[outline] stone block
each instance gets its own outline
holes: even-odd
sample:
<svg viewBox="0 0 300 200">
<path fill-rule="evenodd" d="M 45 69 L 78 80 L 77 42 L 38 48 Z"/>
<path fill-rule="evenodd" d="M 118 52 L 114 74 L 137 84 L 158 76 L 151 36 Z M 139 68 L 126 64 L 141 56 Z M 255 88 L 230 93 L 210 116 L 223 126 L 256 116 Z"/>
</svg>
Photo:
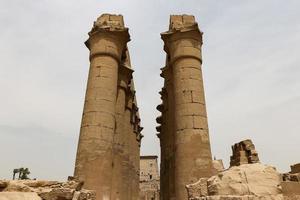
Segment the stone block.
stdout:
<svg viewBox="0 0 300 200">
<path fill-rule="evenodd" d="M 209 195 L 257 195 L 261 196 L 282 194 L 280 185 L 281 181 L 281 177 L 279 173 L 273 167 L 257 163 L 255 164 L 247 164 L 239 166 L 232 167 L 227 170 L 216 175 L 208 179 L 208 191 Z"/>
<path fill-rule="evenodd" d="M 184 25 L 185 24 L 187 26 L 191 26 L 195 24 L 196 22 L 195 21 L 195 17 L 192 15 L 182 15 L 182 20 Z"/>
<path fill-rule="evenodd" d="M 3 200 L 41 200 L 43 199 L 36 194 L 38 193 L 30 192 L 0 192 L 0 199 Z"/>
<path fill-rule="evenodd" d="M 179 121 L 178 122 L 176 127 L 178 131 L 179 130 L 180 132 L 180 130 L 189 129 L 193 129 L 194 125 L 193 120 L 193 116 L 187 116 L 181 115 L 181 120 Z"/>
<path fill-rule="evenodd" d="M 73 195 L 75 191 L 74 189 L 64 188 L 55 188 L 48 192 L 42 192 L 38 195 L 44 200 L 71 200 L 73 199 Z"/>
<path fill-rule="evenodd" d="M 251 140 L 247 139 L 249 140 L 244 140 L 240 142 L 233 145 L 232 148 L 232 154 L 230 164 L 230 166 L 238 166 L 244 164 L 259 163 L 259 159 L 257 151 L 256 152 L 255 147 Z"/>
<path fill-rule="evenodd" d="M 291 166 L 291 173 L 300 173 L 300 163 L 296 164 L 295 164 Z"/>
<path fill-rule="evenodd" d="M 284 195 L 300 195 L 300 182 L 292 182 L 286 181 L 288 182 L 283 182 L 281 183 L 282 189 Z"/>
<path fill-rule="evenodd" d="M 213 160 L 212 163 L 214 173 L 212 174 L 216 175 L 216 174 L 225 170 L 224 167 L 223 162 L 220 158 L 219 160 Z"/>
<path fill-rule="evenodd" d="M 205 98 L 203 92 L 200 90 L 193 90 L 192 93 L 192 102 L 205 104 Z"/>
<path fill-rule="evenodd" d="M 186 188 L 188 193 L 188 197 L 189 199 L 194 198 L 198 198 L 203 197 L 208 195 L 207 184 L 207 178 L 200 178 L 199 181 L 198 181 L 195 183 L 187 185 Z"/>
<path fill-rule="evenodd" d="M 201 129 L 206 130 L 208 129 L 208 125 L 207 118 L 202 116 L 193 116 L 193 128 L 197 129 Z"/>
</svg>

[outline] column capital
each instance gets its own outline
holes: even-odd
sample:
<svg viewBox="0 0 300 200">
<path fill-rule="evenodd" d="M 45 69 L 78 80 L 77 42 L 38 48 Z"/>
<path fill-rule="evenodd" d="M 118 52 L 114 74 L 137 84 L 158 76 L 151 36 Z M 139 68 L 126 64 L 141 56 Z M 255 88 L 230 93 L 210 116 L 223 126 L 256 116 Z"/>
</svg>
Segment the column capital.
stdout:
<svg viewBox="0 0 300 200">
<path fill-rule="evenodd" d="M 89 33 L 89 39 L 85 43 L 87 47 L 90 51 L 90 60 L 95 56 L 100 55 L 109 55 L 116 59 L 120 64 L 121 58 L 123 52 L 126 47 L 127 42 L 130 41 L 130 36 L 128 30 L 128 28 L 124 26 L 123 16 L 119 15 L 103 14 L 95 21 L 91 31 Z M 101 45 L 97 44 L 101 43 Z"/>
<path fill-rule="evenodd" d="M 168 31 L 161 33 L 161 37 L 164 42 L 164 50 L 168 55 L 168 62 L 171 66 L 178 58 L 192 57 L 202 62 L 201 54 L 202 38 L 203 33 L 200 30 L 195 20 L 194 16 L 188 15 L 171 15 L 170 20 L 170 26 Z"/>
</svg>

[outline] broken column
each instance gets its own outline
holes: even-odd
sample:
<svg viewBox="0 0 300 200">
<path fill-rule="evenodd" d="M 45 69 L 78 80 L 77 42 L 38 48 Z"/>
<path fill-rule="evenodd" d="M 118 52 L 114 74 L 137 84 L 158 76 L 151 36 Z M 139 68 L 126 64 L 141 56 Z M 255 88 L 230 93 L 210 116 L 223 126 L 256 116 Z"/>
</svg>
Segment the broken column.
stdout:
<svg viewBox="0 0 300 200">
<path fill-rule="evenodd" d="M 174 128 L 173 130 L 167 129 L 165 133 L 162 127 L 160 137 L 169 137 L 160 142 L 165 142 L 164 147 L 168 146 L 168 142 L 172 141 L 172 151 L 162 152 L 166 158 L 171 156 L 167 154 L 174 154 L 174 167 L 164 170 L 169 170 L 168 175 L 173 169 L 174 179 L 172 182 L 174 186 L 173 198 L 180 199 L 186 199 L 188 198 L 185 186 L 195 182 L 204 177 L 210 177 L 212 174 L 212 162 L 209 138 L 207 116 L 204 95 L 204 91 L 201 67 L 202 61 L 201 53 L 202 35 L 193 16 L 185 15 L 171 15 L 170 22 L 169 31 L 165 32 L 161 34 L 163 40 L 165 44 L 164 49 L 167 54 L 167 59 L 166 66 L 162 69 L 164 73 L 167 69 L 170 77 L 163 75 L 165 79 L 165 87 L 169 99 L 173 100 L 171 109 L 173 110 L 172 115 L 167 114 L 167 120 L 172 123 L 170 127 Z M 171 188 L 168 188 L 169 191 L 161 191 L 161 194 L 165 192 L 170 193 Z M 163 101 L 163 105 L 170 104 L 170 101 L 166 102 Z M 167 83 L 167 78 L 171 83 Z M 167 85 L 171 85 L 171 87 L 166 87 Z M 161 115 L 165 115 L 163 111 Z M 166 117 L 162 116 L 163 120 Z"/>
<path fill-rule="evenodd" d="M 120 15 L 103 14 L 98 18 L 89 34 L 89 38 L 86 42 L 86 45 L 90 51 L 90 68 L 86 93 L 76 160 L 74 176 L 81 181 L 84 181 L 84 188 L 96 191 L 97 200 L 121 199 L 128 200 L 137 199 L 132 196 L 138 196 L 138 188 L 132 192 L 128 193 L 130 186 L 129 180 L 135 180 L 138 184 L 139 180 L 137 176 L 130 176 L 130 157 L 135 157 L 139 158 L 139 148 L 136 135 L 133 130 L 128 128 L 132 126 L 132 122 L 128 118 L 126 110 L 128 95 L 128 90 L 131 89 L 132 82 L 132 70 L 130 66 L 128 49 L 126 44 L 130 39 L 128 29 L 124 25 L 123 17 Z M 129 134 L 134 135 L 133 137 L 137 144 L 135 153 L 130 152 L 130 146 L 132 142 Z M 133 93 L 133 99 L 136 99 Z"/>
<path fill-rule="evenodd" d="M 232 148 L 232 155 L 230 158 L 230 166 L 238 166 L 244 164 L 249 164 L 258 163 L 259 161 L 258 153 L 257 152 L 253 143 L 250 139 L 247 139 L 233 145 Z"/>
</svg>

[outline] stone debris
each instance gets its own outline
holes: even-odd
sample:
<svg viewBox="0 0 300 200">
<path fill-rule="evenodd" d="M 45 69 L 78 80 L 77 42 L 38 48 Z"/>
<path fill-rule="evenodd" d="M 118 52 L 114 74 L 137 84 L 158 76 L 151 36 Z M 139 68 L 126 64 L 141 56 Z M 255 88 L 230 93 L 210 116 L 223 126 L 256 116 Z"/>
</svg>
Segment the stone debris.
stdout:
<svg viewBox="0 0 300 200">
<path fill-rule="evenodd" d="M 215 158 L 212 162 L 213 171 L 213 175 L 214 175 L 225 170 L 223 162 L 221 159 L 216 160 Z"/>
<path fill-rule="evenodd" d="M 284 173 L 283 176 L 283 180 L 286 181 L 300 182 L 300 163 L 292 165 L 291 166 L 291 171 L 288 173 Z"/>
<path fill-rule="evenodd" d="M 202 178 L 197 182 L 186 186 L 189 200 L 266 200 L 300 200 L 300 183 L 298 178 L 300 173 L 299 164 L 292 165 L 290 173 L 280 174 L 273 166 L 264 165 L 260 163 L 254 145 L 251 140 L 244 140 L 232 146 L 233 154 L 231 158 L 232 165 L 229 169 L 223 170 L 223 161 L 214 159 L 213 164 L 216 175 L 212 176 L 209 178 Z"/>
<path fill-rule="evenodd" d="M 300 163 L 299 163 L 292 165 L 291 168 L 291 173 L 300 173 Z"/>
<path fill-rule="evenodd" d="M 283 192 L 283 194 L 287 197 L 292 200 L 299 198 L 300 200 L 300 163 L 299 163 L 291 166 L 291 171 L 288 173 L 286 173 L 282 174 L 283 181 L 281 184 Z"/>
<path fill-rule="evenodd" d="M 258 153 L 257 152 L 254 145 L 250 139 L 248 139 L 243 141 L 242 141 L 233 145 L 232 148 L 232 155 L 230 158 L 230 166 L 238 166 L 244 164 L 258 163 L 259 161 Z"/>
<path fill-rule="evenodd" d="M 271 195 L 265 196 L 247 195 L 242 196 L 234 195 L 223 195 L 209 196 L 197 198 L 192 198 L 188 200 L 293 200 L 291 199 L 287 199 L 281 194 L 277 195 Z M 295 200 L 300 200 L 298 199 L 292 199 Z"/>
<path fill-rule="evenodd" d="M 200 180 L 195 183 L 187 185 L 186 187 L 188 194 L 188 198 L 191 199 L 200 199 L 200 198 L 208 196 L 207 183 L 208 178 L 200 178 Z"/>
<path fill-rule="evenodd" d="M 0 180 L 0 200 L 22 200 L 26 199 L 31 200 L 96 200 L 95 192 L 88 190 L 82 189 L 83 183 L 74 180 L 72 181 L 62 182 L 54 181 L 34 180 Z"/>
<path fill-rule="evenodd" d="M 281 185 L 283 192 L 284 195 L 292 196 L 295 195 L 300 195 L 300 182 L 288 182 L 285 181 L 281 183 Z"/>
<path fill-rule="evenodd" d="M 0 192 L 0 200 L 42 200 L 40 196 L 37 195 L 37 193 L 31 192 Z"/>
<path fill-rule="evenodd" d="M 283 199 L 283 194 L 281 186 L 281 177 L 280 173 L 276 171 L 274 167 L 257 163 L 255 164 L 246 164 L 239 166 L 235 166 L 228 169 L 213 176 L 208 179 L 200 179 L 197 183 L 193 184 L 187 185 L 187 189 L 189 196 L 189 200 L 204 199 L 210 200 L 227 199 Z"/>
<path fill-rule="evenodd" d="M 211 195 L 255 195 L 259 196 L 274 195 L 281 194 L 282 192 L 280 185 L 281 181 L 281 177 L 280 173 L 276 171 L 274 167 L 257 163 L 255 164 L 246 164 L 239 166 L 235 166 L 228 169 L 208 179 L 208 194 Z"/>
</svg>

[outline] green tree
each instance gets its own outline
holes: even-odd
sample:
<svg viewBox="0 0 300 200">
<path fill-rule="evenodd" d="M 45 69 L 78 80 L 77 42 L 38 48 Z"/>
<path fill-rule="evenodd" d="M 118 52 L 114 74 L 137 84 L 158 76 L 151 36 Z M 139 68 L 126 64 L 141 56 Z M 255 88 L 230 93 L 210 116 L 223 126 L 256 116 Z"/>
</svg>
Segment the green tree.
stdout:
<svg viewBox="0 0 300 200">
<path fill-rule="evenodd" d="M 24 169 L 22 166 L 20 169 L 19 167 L 19 173 L 18 178 L 20 181 L 21 177 L 22 174 Z"/>
<path fill-rule="evenodd" d="M 13 172 L 13 180 L 15 180 L 15 175 L 20 172 L 19 169 L 14 169 Z"/>
<path fill-rule="evenodd" d="M 20 174 L 21 174 L 20 177 L 21 180 L 29 179 L 28 174 L 29 176 L 30 172 L 28 168 L 20 168 L 23 169 L 19 171 L 21 171 Z"/>
</svg>

